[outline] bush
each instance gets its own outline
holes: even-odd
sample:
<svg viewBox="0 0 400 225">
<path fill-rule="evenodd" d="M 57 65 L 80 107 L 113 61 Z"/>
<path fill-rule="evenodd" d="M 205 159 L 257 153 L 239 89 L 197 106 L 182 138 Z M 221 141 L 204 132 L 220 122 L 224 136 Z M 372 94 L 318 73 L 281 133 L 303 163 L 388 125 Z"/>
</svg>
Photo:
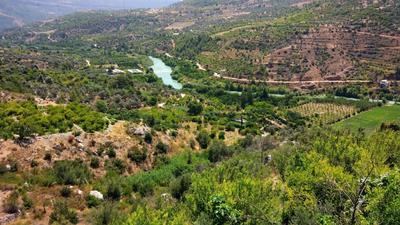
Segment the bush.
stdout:
<svg viewBox="0 0 400 225">
<path fill-rule="evenodd" d="M 168 152 L 169 146 L 160 141 L 156 146 L 156 153 L 161 154 L 166 154 Z"/>
<path fill-rule="evenodd" d="M 140 163 L 146 160 L 147 156 L 147 149 L 145 148 L 140 149 L 136 148 L 131 148 L 128 152 L 128 158 L 134 162 L 139 163 Z"/>
<path fill-rule="evenodd" d="M 72 192 L 70 188 L 66 186 L 64 186 L 60 191 L 61 196 L 67 198 L 69 198 L 70 197 Z"/>
<path fill-rule="evenodd" d="M 89 208 L 96 207 L 101 204 L 101 200 L 91 195 L 88 195 L 86 198 L 86 203 L 88 207 Z"/>
<path fill-rule="evenodd" d="M 18 202 L 19 197 L 19 193 L 15 191 L 13 192 L 12 192 L 10 196 L 6 199 L 4 207 L 4 211 L 9 214 L 13 214 L 18 213 L 19 209 Z"/>
<path fill-rule="evenodd" d="M 91 159 L 90 166 L 91 168 L 96 169 L 100 167 L 100 160 L 96 157 L 95 157 Z"/>
<path fill-rule="evenodd" d="M 147 144 L 151 144 L 153 140 L 152 134 L 147 132 L 146 134 L 145 132 L 144 140 Z"/>
<path fill-rule="evenodd" d="M 210 137 L 208 133 L 207 132 L 203 130 L 204 131 L 200 131 L 196 138 L 199 143 L 199 144 L 202 149 L 206 149 L 208 146 L 210 141 Z"/>
<path fill-rule="evenodd" d="M 114 159 L 112 162 L 112 168 L 118 172 L 119 174 L 123 174 L 124 173 L 126 169 L 126 165 L 124 161 L 120 159 Z"/>
<path fill-rule="evenodd" d="M 112 147 L 110 147 L 107 151 L 107 153 L 105 154 L 107 154 L 109 158 L 115 158 L 116 156 L 116 152 L 114 148 Z"/>
<path fill-rule="evenodd" d="M 33 200 L 26 195 L 24 195 L 22 199 L 23 201 L 23 205 L 24 209 L 29 209 L 33 208 L 34 202 L 33 204 Z"/>
<path fill-rule="evenodd" d="M 44 157 L 44 161 L 45 159 L 46 161 L 51 162 L 52 158 L 52 156 L 50 152 L 46 152 Z"/>
<path fill-rule="evenodd" d="M 73 210 L 69 209 L 66 202 L 62 201 L 57 201 L 54 206 L 54 211 L 51 213 L 49 223 L 51 224 L 55 223 L 60 224 L 69 224 L 67 223 L 77 224 L 78 222 L 78 218 L 77 213 Z"/>
<path fill-rule="evenodd" d="M 185 192 L 190 188 L 191 182 L 191 178 L 189 174 L 186 174 L 171 182 L 170 187 L 171 195 L 175 198 L 179 200 L 181 200 Z"/>
<path fill-rule="evenodd" d="M 106 197 L 111 200 L 119 200 L 122 194 L 120 193 L 122 193 L 120 185 L 119 185 L 115 182 L 111 182 L 108 186 L 107 188 Z"/>
<path fill-rule="evenodd" d="M 229 154 L 229 150 L 228 152 L 226 145 L 221 141 L 214 141 L 210 146 L 208 150 L 207 149 L 208 156 L 208 160 L 209 158 L 210 162 L 218 162 L 220 161 Z"/>
<path fill-rule="evenodd" d="M 77 160 L 73 161 L 65 160 L 61 160 L 63 161 L 59 161 L 55 162 L 53 169 L 54 174 L 56 179 L 59 184 L 72 185 L 78 185 L 83 184 L 89 182 L 91 178 L 91 174 L 89 169 L 86 164 L 82 162 Z"/>
<path fill-rule="evenodd" d="M 218 139 L 223 140 L 225 139 L 225 131 L 224 133 L 223 131 L 219 133 L 218 138 Z"/>
<path fill-rule="evenodd" d="M 198 115 L 203 111 L 203 107 L 202 104 L 194 101 L 193 101 L 188 104 L 188 114 L 194 116 Z"/>
<path fill-rule="evenodd" d="M 141 179 L 134 181 L 132 185 L 132 189 L 134 192 L 138 192 L 142 197 L 148 196 L 152 194 L 154 190 L 155 184 L 151 179 Z"/>
<path fill-rule="evenodd" d="M 124 218 L 121 218 L 121 212 L 119 211 L 118 210 L 116 205 L 110 204 L 105 204 L 98 209 L 94 211 L 91 217 L 92 217 L 92 224 L 97 225 L 119 224 L 121 224 L 119 222 Z"/>
</svg>

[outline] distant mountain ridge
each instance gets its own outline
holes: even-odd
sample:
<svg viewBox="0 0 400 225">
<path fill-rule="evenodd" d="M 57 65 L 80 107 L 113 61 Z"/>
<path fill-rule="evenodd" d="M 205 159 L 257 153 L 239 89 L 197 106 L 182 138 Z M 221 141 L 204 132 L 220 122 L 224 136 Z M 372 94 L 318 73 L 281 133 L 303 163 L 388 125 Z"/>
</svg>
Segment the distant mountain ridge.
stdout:
<svg viewBox="0 0 400 225">
<path fill-rule="evenodd" d="M 2 0 L 0 3 L 0 30 L 2 30 L 41 20 L 50 19 L 77 11 L 106 9 L 109 10 L 129 9 L 136 8 L 154 8 L 167 6 L 179 0 L 115 0 L 111 1 L 103 0 L 87 0 L 83 1 L 77 0 Z"/>
</svg>

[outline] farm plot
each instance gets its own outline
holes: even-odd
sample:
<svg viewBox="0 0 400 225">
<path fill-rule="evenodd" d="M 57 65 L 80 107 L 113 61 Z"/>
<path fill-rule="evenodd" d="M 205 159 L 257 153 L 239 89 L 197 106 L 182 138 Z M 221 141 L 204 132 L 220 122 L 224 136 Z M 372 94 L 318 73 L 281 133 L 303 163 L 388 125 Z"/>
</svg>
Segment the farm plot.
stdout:
<svg viewBox="0 0 400 225">
<path fill-rule="evenodd" d="M 355 132 L 359 130 L 359 129 L 363 129 L 367 134 L 371 133 L 379 128 L 382 123 L 393 123 L 400 122 L 400 105 L 395 105 L 393 106 L 386 106 L 373 109 L 359 114 L 353 117 L 339 122 L 334 124 L 333 127 L 338 130 L 348 129 Z"/>
<path fill-rule="evenodd" d="M 299 113 L 304 117 L 308 118 L 311 124 L 316 124 L 320 125 L 333 123 L 356 114 L 358 110 L 355 106 L 335 104 L 329 103 L 308 103 L 301 105 L 291 109 L 291 110 Z"/>
</svg>

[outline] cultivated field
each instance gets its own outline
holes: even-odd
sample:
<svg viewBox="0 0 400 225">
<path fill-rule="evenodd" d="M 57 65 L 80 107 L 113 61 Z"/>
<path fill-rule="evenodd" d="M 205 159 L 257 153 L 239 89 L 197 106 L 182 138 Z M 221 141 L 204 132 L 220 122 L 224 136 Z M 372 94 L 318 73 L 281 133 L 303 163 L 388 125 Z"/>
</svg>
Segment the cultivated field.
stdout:
<svg viewBox="0 0 400 225">
<path fill-rule="evenodd" d="M 304 116 L 310 119 L 311 123 L 316 124 L 326 124 L 333 123 L 337 121 L 356 114 L 357 112 L 357 108 L 353 106 L 327 103 L 308 103 L 296 107 L 291 110 L 297 112 Z"/>
<path fill-rule="evenodd" d="M 395 105 L 393 106 L 387 106 L 373 109 L 369 111 L 363 112 L 351 118 L 344 120 L 333 125 L 334 129 L 349 129 L 353 131 L 356 131 L 361 128 L 365 130 L 366 133 L 370 133 L 374 131 L 379 128 L 382 123 L 387 122 L 400 122 L 400 105 Z"/>
</svg>

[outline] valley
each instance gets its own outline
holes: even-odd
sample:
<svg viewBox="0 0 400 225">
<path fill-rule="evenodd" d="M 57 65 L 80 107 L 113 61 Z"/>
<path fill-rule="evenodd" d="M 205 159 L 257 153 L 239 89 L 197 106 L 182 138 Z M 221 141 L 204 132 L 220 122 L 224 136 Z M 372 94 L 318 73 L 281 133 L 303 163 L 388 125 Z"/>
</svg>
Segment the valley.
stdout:
<svg viewBox="0 0 400 225">
<path fill-rule="evenodd" d="M 400 139 L 400 4 L 395 0 L 367 0 L 184 0 L 165 7 L 148 9 L 97 10 L 81 11 L 34 23 L 22 20 L 18 27 L 0 31 L 0 224 L 66 224 L 124 225 L 195 224 L 235 225 L 240 224 L 332 224 L 345 225 L 372 224 L 398 224 L 400 193 Z M 0 14 L 0 21 L 20 21 L 10 13 Z M 120 1 L 114 3 L 102 2 L 118 9 Z M 15 3 L 13 10 L 21 11 Z M 68 6 L 73 2 L 62 2 Z"/>
</svg>

